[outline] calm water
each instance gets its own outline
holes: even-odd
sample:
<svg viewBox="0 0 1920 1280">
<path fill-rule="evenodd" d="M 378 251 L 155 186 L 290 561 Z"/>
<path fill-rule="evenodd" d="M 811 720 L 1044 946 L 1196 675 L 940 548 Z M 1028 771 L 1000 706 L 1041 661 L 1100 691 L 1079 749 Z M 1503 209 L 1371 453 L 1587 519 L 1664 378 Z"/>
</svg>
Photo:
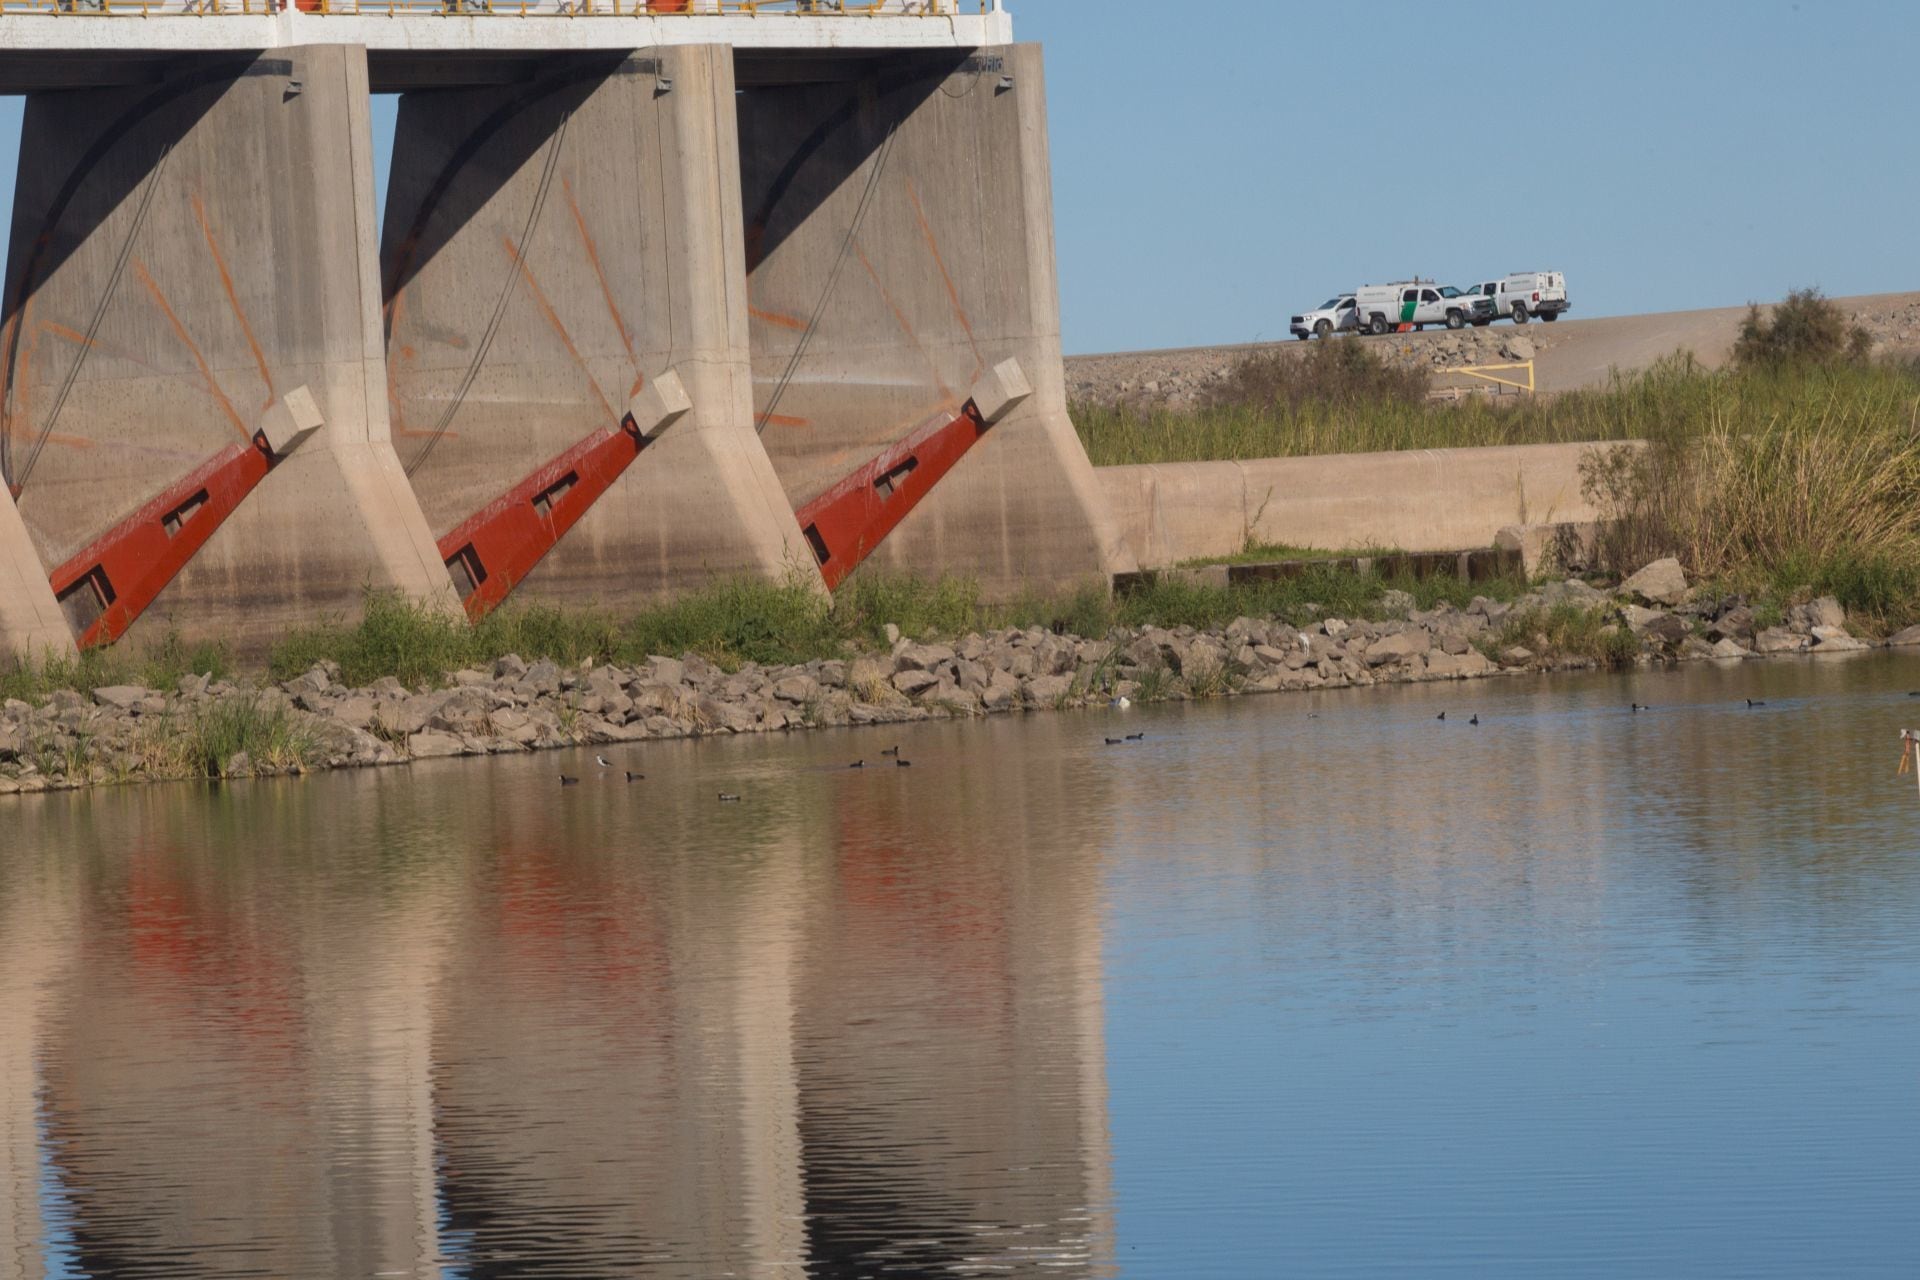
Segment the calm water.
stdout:
<svg viewBox="0 0 1920 1280">
<path fill-rule="evenodd" d="M 621 749 L 644 783 L 605 781 L 587 754 L 520 757 L 220 788 L 158 787 L 10 800 L 0 812 L 0 1276 L 1461 1276 L 1910 1277 L 1920 1272 L 1920 794 L 1895 772 L 1898 726 L 1920 722 L 1920 659 L 1878 656 L 1652 674 L 1254 698 L 1226 704 Z M 914 767 L 897 769 L 879 751 L 897 740 Z"/>
</svg>

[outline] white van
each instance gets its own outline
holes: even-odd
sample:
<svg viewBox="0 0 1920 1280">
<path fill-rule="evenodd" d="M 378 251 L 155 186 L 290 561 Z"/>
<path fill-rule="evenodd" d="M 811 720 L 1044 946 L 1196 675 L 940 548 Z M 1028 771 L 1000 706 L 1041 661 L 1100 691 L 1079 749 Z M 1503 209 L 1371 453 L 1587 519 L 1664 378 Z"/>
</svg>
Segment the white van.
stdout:
<svg viewBox="0 0 1920 1280">
<path fill-rule="evenodd" d="M 1473 292 L 1435 284 L 1431 281 L 1413 280 L 1384 285 L 1361 286 L 1354 294 L 1359 321 L 1366 332 L 1377 335 L 1387 333 L 1397 325 L 1410 324 L 1418 328 L 1428 324 L 1444 324 L 1451 329 L 1460 329 L 1471 323 L 1485 323 L 1491 320 L 1491 302 Z"/>
<path fill-rule="evenodd" d="M 1570 308 L 1563 274 L 1558 272 L 1524 272 L 1481 283 L 1471 291 L 1492 302 L 1492 314 L 1476 323 L 1488 323 L 1494 318 L 1508 316 L 1517 324 L 1524 324 L 1534 316 L 1550 322 Z"/>
<path fill-rule="evenodd" d="M 1304 340 L 1316 335 L 1325 338 L 1336 332 L 1360 328 L 1353 294 L 1342 294 L 1328 300 L 1319 307 L 1291 317 L 1290 330 L 1297 338 Z"/>
</svg>

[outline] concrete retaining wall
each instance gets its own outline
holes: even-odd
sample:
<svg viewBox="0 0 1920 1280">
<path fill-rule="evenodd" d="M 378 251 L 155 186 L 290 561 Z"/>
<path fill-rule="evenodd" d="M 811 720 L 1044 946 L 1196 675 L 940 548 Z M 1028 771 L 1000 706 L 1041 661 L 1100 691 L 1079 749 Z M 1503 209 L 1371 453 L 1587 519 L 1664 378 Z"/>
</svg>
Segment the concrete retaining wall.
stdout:
<svg viewBox="0 0 1920 1280">
<path fill-rule="evenodd" d="M 22 486 L 17 505 L 44 571 L 61 563 L 216 452 L 250 436 L 279 397 L 302 384 L 311 390 L 327 425 L 270 473 L 136 624 L 134 635 L 179 631 L 255 648 L 293 624 L 356 610 L 366 585 L 451 601 L 445 572 L 390 447 L 373 256 L 369 107 L 364 53 L 347 47 L 295 47 L 269 55 L 186 62 L 157 84 L 27 98 L 5 291 L 4 366 L 8 479 Z"/>
<path fill-rule="evenodd" d="M 971 58 L 889 62 L 870 76 L 834 83 L 750 87 L 738 101 L 756 409 L 769 453 L 789 498 L 797 508 L 923 421 L 957 408 L 977 374 L 1009 356 L 1020 359 L 1034 396 L 991 430 L 875 553 L 874 560 L 893 570 L 974 574 L 989 591 L 1064 584 L 1132 568 L 1132 557 L 1111 518 L 1066 411 L 1060 350 L 1043 69 L 1037 45 L 984 49 Z"/>
<path fill-rule="evenodd" d="M 1327 549 L 1390 547 L 1405 550 L 1449 550 L 1491 545 L 1505 525 L 1596 520 L 1599 515 L 1581 492 L 1578 464 L 1592 444 L 1551 444 L 1096 468 L 1100 484 L 1132 551 L 1143 567 L 1161 567 L 1187 560 L 1236 554 L 1250 541 Z"/>
</svg>

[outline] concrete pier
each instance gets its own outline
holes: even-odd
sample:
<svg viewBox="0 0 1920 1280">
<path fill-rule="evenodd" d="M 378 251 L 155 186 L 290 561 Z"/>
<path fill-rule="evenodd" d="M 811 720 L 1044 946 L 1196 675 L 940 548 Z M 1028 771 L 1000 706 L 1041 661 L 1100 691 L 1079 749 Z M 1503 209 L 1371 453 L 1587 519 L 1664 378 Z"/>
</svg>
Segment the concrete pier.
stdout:
<svg viewBox="0 0 1920 1280">
<path fill-rule="evenodd" d="M 0 665 L 17 655 L 39 660 L 47 656 L 72 657 L 75 651 L 73 636 L 61 615 L 34 545 L 8 493 L 0 486 Z"/>
<path fill-rule="evenodd" d="M 28 96 L 0 335 L 6 478 L 19 487 L 18 508 L 44 570 L 61 563 L 220 450 L 252 435 L 282 394 L 305 384 L 327 426 L 267 476 L 134 626 L 134 637 L 177 631 L 257 649 L 289 626 L 355 612 L 367 586 L 452 602 L 445 571 L 389 443 L 374 234 L 365 52 L 348 46 L 297 46 L 270 53 L 182 60 L 153 82 Z"/>
<path fill-rule="evenodd" d="M 0 471 L 15 499 L 0 518 L 0 652 L 72 652 L 72 645 L 177 633 L 257 652 L 289 627 L 354 616 L 368 587 L 483 612 L 478 551 L 457 583 L 439 541 L 484 525 L 513 572 L 493 575 L 493 596 L 620 609 L 736 574 L 826 587 L 793 512 L 931 419 L 953 417 L 978 377 L 1016 359 L 1033 395 L 970 448 L 880 545 L 874 559 L 891 572 L 972 574 L 992 594 L 1099 581 L 1137 566 L 1065 413 L 1042 69 L 1038 47 L 1012 45 L 1004 11 L 933 15 L 905 6 L 856 21 L 832 11 L 566 23 L 277 15 L 248 49 L 227 17 L 139 25 L 6 21 L 21 40 L 0 58 L 0 89 L 29 94 L 0 317 Z M 230 460 L 303 387 L 322 431 L 238 485 Z M 691 409 L 623 455 L 606 442 L 671 370 Z M 369 94 L 401 92 L 383 224 L 376 222 Z M 100 585 L 133 574 L 140 592 Z"/>
<path fill-rule="evenodd" d="M 682 46 L 621 55 L 551 60 L 532 81 L 490 87 L 415 92 L 402 96 L 382 245 L 395 442 L 435 534 L 450 530 L 535 469 L 597 430 L 617 424 L 630 398 L 671 367 L 679 373 L 692 410 L 653 441 L 520 586 L 514 598 L 615 606 L 733 574 L 818 580 L 781 486 L 753 425 L 731 51 L 720 46 Z"/>
<path fill-rule="evenodd" d="M 833 83 L 749 84 L 738 100 L 756 410 L 768 451 L 796 508 L 927 418 L 954 410 L 979 372 L 1012 355 L 1033 383 L 1034 396 L 990 432 L 873 556 L 893 571 L 969 573 L 998 593 L 1098 579 L 1135 566 L 1066 413 L 1061 362 L 1042 60 L 1037 45 L 895 58 Z"/>
</svg>

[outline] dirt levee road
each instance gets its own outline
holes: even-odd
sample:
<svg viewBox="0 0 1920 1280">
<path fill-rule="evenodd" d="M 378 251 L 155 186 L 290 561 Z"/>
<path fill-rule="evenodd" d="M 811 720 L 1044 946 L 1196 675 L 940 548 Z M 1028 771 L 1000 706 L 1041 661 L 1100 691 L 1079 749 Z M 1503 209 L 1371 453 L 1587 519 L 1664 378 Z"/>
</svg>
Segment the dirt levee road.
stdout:
<svg viewBox="0 0 1920 1280">
<path fill-rule="evenodd" d="M 1375 344 L 1392 359 L 1422 364 L 1438 372 L 1454 366 L 1533 359 L 1538 390 L 1552 392 L 1604 385 L 1611 370 L 1636 371 L 1677 350 L 1688 350 L 1711 367 L 1727 360 L 1747 308 L 1737 307 L 1513 325 L 1504 320 L 1484 328 L 1452 332 L 1446 330 L 1354 340 Z M 1248 352 L 1270 350 L 1304 352 L 1309 344 L 1291 340 L 1282 342 L 1071 356 L 1065 360 L 1069 398 L 1087 401 L 1187 404 L 1200 397 Z M 1834 300 L 1875 337 L 1877 352 L 1920 355 L 1920 291 L 1839 298 Z"/>
</svg>

